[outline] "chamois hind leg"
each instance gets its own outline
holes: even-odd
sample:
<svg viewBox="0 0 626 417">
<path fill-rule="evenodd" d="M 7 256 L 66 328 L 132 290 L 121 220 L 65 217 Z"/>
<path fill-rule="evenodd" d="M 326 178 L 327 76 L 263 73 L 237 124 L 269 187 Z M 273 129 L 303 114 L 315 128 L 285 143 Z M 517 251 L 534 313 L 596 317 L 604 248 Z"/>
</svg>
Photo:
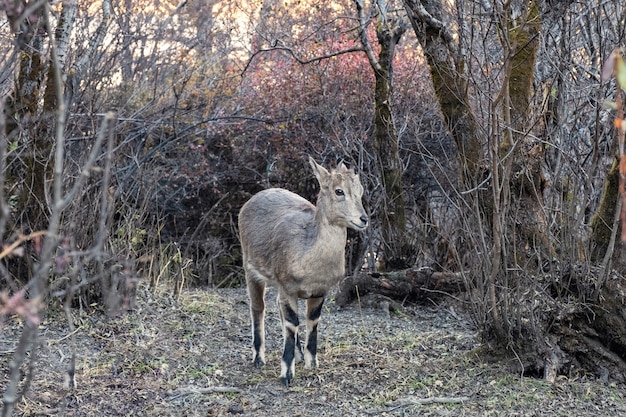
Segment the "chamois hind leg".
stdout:
<svg viewBox="0 0 626 417">
<path fill-rule="evenodd" d="M 317 361 L 316 357 L 317 347 L 317 328 L 324 301 L 324 297 L 317 298 L 306 299 L 306 330 L 307 330 L 304 354 L 305 368 L 317 367 Z"/>
<path fill-rule="evenodd" d="M 246 271 L 246 278 L 250 303 L 250 309 L 252 328 L 253 350 L 253 364 L 258 368 L 265 364 L 265 332 L 264 328 L 265 310 L 265 283 L 256 279 L 256 277 L 251 275 L 250 272 Z"/>
<path fill-rule="evenodd" d="M 284 346 L 283 355 L 281 361 L 281 370 L 280 379 L 283 384 L 288 387 L 295 374 L 296 344 L 299 341 L 298 334 L 298 326 L 299 326 L 297 297 L 287 295 L 281 291 L 278 297 L 278 308 L 280 315 L 282 325 L 284 341 Z"/>
</svg>

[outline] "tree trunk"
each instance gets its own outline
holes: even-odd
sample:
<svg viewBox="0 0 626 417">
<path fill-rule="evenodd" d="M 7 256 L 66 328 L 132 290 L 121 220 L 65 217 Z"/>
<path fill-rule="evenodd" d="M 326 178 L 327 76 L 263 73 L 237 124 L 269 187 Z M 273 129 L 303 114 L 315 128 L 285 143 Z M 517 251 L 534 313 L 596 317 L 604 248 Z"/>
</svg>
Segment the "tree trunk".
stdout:
<svg viewBox="0 0 626 417">
<path fill-rule="evenodd" d="M 499 76 L 489 79 L 502 82 L 500 91 L 489 91 L 489 125 L 479 129 L 472 117 L 464 74 L 464 57 L 458 51 L 454 38 L 442 18 L 442 2 L 435 0 L 405 0 L 404 4 L 430 67 L 433 84 L 445 122 L 457 145 L 465 179 L 480 180 L 480 170 L 490 170 L 490 196 L 477 204 L 478 221 L 488 221 L 492 228 L 481 237 L 486 242 L 478 264 L 484 276 L 477 275 L 470 284 L 479 296 L 470 293 L 470 300 L 485 334 L 500 340 L 500 346 L 515 346 L 525 371 L 531 368 L 543 370 L 545 379 L 553 381 L 556 375 L 564 371 L 566 363 L 576 363 L 601 375 L 604 371 L 620 382 L 624 377 L 626 349 L 623 308 L 623 280 L 614 279 L 612 284 L 603 285 L 600 276 L 593 277 L 590 285 L 588 273 L 574 278 L 552 270 L 552 288 L 543 277 L 542 261 L 551 261 L 557 255 L 551 240 L 544 210 L 544 179 L 542 173 L 545 156 L 543 141 L 532 130 L 535 123 L 532 105 L 533 79 L 542 23 L 538 4 L 533 0 L 524 3 L 515 17 L 508 8 L 499 8 L 497 3 L 484 3 L 497 27 L 503 61 L 495 64 L 501 69 Z M 613 182 L 607 186 L 606 201 L 593 223 L 594 231 L 607 246 L 611 237 L 617 194 L 617 170 L 613 169 Z M 540 314 L 531 305 L 552 305 Z M 481 168 L 478 157 L 488 154 L 487 163 Z M 402 293 L 415 294 L 415 289 L 403 288 Z M 600 304 L 589 303 L 595 299 L 604 301 Z M 384 281 L 370 287 L 384 287 Z M 571 283 L 578 283 L 564 290 Z"/>
<path fill-rule="evenodd" d="M 393 60 L 396 46 L 407 28 L 405 22 L 400 19 L 395 19 L 388 16 L 383 12 L 387 8 L 381 1 L 377 2 L 379 12 L 376 27 L 376 33 L 380 50 L 377 58 L 375 57 L 366 33 L 367 21 L 365 17 L 363 5 L 361 0 L 355 0 L 361 26 L 360 31 L 361 40 L 375 75 L 373 147 L 380 167 L 384 197 L 380 214 L 382 218 L 382 243 L 383 247 L 381 263 L 387 270 L 404 268 L 408 266 L 411 250 L 406 245 L 406 226 L 405 203 L 402 184 L 402 163 L 400 159 L 398 137 L 393 117 Z"/>
<path fill-rule="evenodd" d="M 470 189 L 482 181 L 483 168 L 481 161 L 483 157 L 482 141 L 470 103 L 465 72 L 465 59 L 460 55 L 451 33 L 443 23 L 441 5 L 439 0 L 404 0 L 404 5 L 411 24 L 423 50 L 430 69 L 431 78 L 434 90 L 438 100 L 444 121 L 456 145 L 462 169 L 463 180 Z"/>
<path fill-rule="evenodd" d="M 399 153 L 398 137 L 392 113 L 392 66 L 395 47 L 406 28 L 401 25 L 390 28 L 378 25 L 377 30 L 377 35 L 380 48 L 379 56 L 380 70 L 375 70 L 375 100 L 373 143 L 381 168 L 383 185 L 386 195 L 382 212 L 382 228 L 384 249 L 383 253 L 384 263 L 388 270 L 407 267 L 409 251 L 406 245 L 406 228 L 405 199 L 403 195 L 402 180 L 403 171 Z"/>
<path fill-rule="evenodd" d="M 619 201 L 619 194 L 620 169 L 619 158 L 616 157 L 611 168 L 607 174 L 603 191 L 599 206 L 591 220 L 591 239 L 593 243 L 591 254 L 591 260 L 603 263 L 605 269 L 602 274 L 607 274 L 611 267 L 617 269 L 621 274 L 626 274 L 626 242 L 621 241 L 620 236 L 623 232 L 624 225 L 620 220 L 620 209 L 623 203 Z M 603 275 L 599 280 L 603 280 L 606 275 Z"/>
<path fill-rule="evenodd" d="M 446 125 L 456 144 L 460 165 L 462 169 L 462 182 L 466 188 L 475 189 L 484 179 L 485 173 L 491 170 L 493 195 L 482 194 L 476 199 L 480 219 L 491 220 L 492 226 L 492 257 L 483 269 L 485 276 L 485 298 L 489 304 L 490 325 L 500 339 L 505 338 L 504 321 L 501 315 L 501 304 L 495 287 L 500 275 L 505 240 L 502 239 L 505 228 L 504 222 L 501 216 L 500 193 L 504 190 L 499 185 L 499 168 L 497 158 L 499 154 L 499 144 L 493 141 L 493 131 L 486 150 L 491 158 L 491 165 L 487 164 L 488 160 L 484 158 L 483 143 L 487 143 L 478 127 L 471 107 L 465 71 L 465 57 L 462 56 L 450 30 L 443 22 L 442 3 L 438 0 L 404 0 L 405 8 L 430 68 L 430 72 L 434 90 Z"/>
<path fill-rule="evenodd" d="M 55 40 L 58 69 L 60 71 L 64 71 L 66 63 L 67 53 L 70 43 L 72 30 L 77 12 L 77 0 L 64 1 L 55 32 Z M 52 71 L 54 71 L 54 65 L 50 62 L 48 69 L 46 88 L 44 95 L 43 112 L 48 113 L 54 116 L 54 112 L 58 109 L 58 97 L 57 93 L 58 89 Z M 49 61 L 52 61 L 52 56 Z"/>
<path fill-rule="evenodd" d="M 74 64 L 67 75 L 66 90 L 67 103 L 72 103 L 74 94 L 74 92 L 79 90 L 80 86 L 80 82 L 85 73 L 87 66 L 93 58 L 97 50 L 102 44 L 106 35 L 111 15 L 112 5 L 110 0 L 103 0 L 101 5 L 102 15 L 102 19 L 94 34 L 89 41 L 88 48 Z"/>
<path fill-rule="evenodd" d="M 41 137 L 37 134 L 40 114 L 39 102 L 41 85 L 44 81 L 45 71 L 45 60 L 41 53 L 44 49 L 44 42 L 46 35 L 44 24 L 45 7 L 41 6 L 33 10 L 30 16 L 22 19 L 21 15 L 7 12 L 7 16 L 15 33 L 16 45 L 21 56 L 16 83 L 6 102 L 6 133 L 9 141 L 17 141 L 25 152 L 19 155 L 16 166 L 21 167 L 9 173 L 8 184 L 19 183 L 26 185 L 19 190 L 17 213 L 22 213 L 20 228 L 25 231 L 31 231 L 43 228 L 47 215 L 45 185 L 45 179 L 51 174 L 52 166 L 49 162 L 52 146 L 49 137 Z M 22 10 L 18 8 L 13 11 Z"/>
<path fill-rule="evenodd" d="M 517 309 L 515 299 L 521 299 L 516 295 L 528 290 L 524 286 L 524 272 L 518 272 L 521 265 L 536 271 L 546 257 L 551 260 L 555 253 L 550 244 L 543 206 L 543 183 L 542 178 L 543 146 L 540 141 L 533 141 L 527 126 L 531 126 L 530 102 L 538 44 L 538 34 L 541 28 L 537 5 L 531 0 L 515 20 L 510 16 L 511 10 L 494 10 L 493 14 L 499 29 L 499 37 L 504 56 L 502 85 L 490 108 L 491 130 L 488 140 L 489 156 L 492 177 L 491 186 L 492 195 L 491 228 L 493 238 L 491 269 L 487 280 L 493 329 L 497 338 L 503 341 L 511 341 L 520 330 L 525 316 L 533 313 Z M 544 335 L 539 333 L 533 343 L 544 344 Z M 514 320 L 509 319 L 514 314 Z"/>
<path fill-rule="evenodd" d="M 51 36 L 48 5 L 44 3 L 25 17 L 7 12 L 12 27 L 15 32 L 16 44 L 21 56 L 19 64 L 17 81 L 7 101 L 7 114 L 6 133 L 9 140 L 19 143 L 20 152 L 12 155 L 16 159 L 12 162 L 13 170 L 6 174 L 8 184 L 18 184 L 18 204 L 15 211 L 22 215 L 11 228 L 27 232 L 47 229 L 50 210 L 48 206 L 49 192 L 49 182 L 53 176 L 54 161 L 55 127 L 59 110 L 63 111 L 67 103 L 59 101 L 66 86 L 57 84 L 62 78 L 57 71 L 63 72 L 77 9 L 77 0 L 71 0 L 63 3 L 54 34 L 54 42 L 46 48 L 47 37 Z M 28 257 L 14 260 L 13 268 L 17 277 L 25 283 L 30 277 L 31 268 L 26 264 Z M 48 59 L 41 53 L 48 49 L 51 53 Z M 45 84 L 45 91 L 40 91 Z M 15 11 L 24 9 L 18 7 Z"/>
<path fill-rule="evenodd" d="M 530 134 L 529 126 L 533 126 L 530 102 L 533 86 L 535 66 L 541 28 L 541 21 L 538 6 L 535 1 L 531 0 L 524 10 L 525 14 L 514 21 L 511 17 L 505 18 L 506 32 L 501 36 L 506 39 L 502 44 L 511 45 L 510 74 L 508 78 L 507 96 L 503 107 L 505 124 L 513 128 L 503 136 L 499 159 L 503 161 L 514 146 L 510 179 L 510 187 L 513 199 L 513 205 L 509 216 L 516 216 L 507 222 L 517 228 L 509 232 L 519 237 L 518 248 L 529 248 L 524 255 L 536 254 L 538 263 L 555 257 L 556 253 L 551 241 L 545 214 L 543 193 L 545 181 L 542 172 L 542 165 L 545 159 L 545 149 L 542 141 Z M 525 264 L 524 258 L 511 260 L 516 263 Z M 516 215 L 521 212 L 521 216 Z"/>
</svg>

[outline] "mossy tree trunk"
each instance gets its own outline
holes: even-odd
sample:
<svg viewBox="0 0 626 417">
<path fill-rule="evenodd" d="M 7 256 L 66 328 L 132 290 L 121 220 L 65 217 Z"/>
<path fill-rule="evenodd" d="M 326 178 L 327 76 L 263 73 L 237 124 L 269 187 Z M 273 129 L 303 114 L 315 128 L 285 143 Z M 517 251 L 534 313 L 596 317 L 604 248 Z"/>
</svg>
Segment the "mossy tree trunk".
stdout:
<svg viewBox="0 0 626 417">
<path fill-rule="evenodd" d="M 541 22 L 537 5 L 533 0 L 517 5 L 520 11 L 514 20 L 508 7 L 499 11 L 496 4 L 490 12 L 498 28 L 503 55 L 501 87 L 491 98 L 488 126 L 478 126 L 472 110 L 467 77 L 466 59 L 450 28 L 444 23 L 442 2 L 438 0 L 405 0 L 404 4 L 429 66 L 434 89 L 445 122 L 456 144 L 465 187 L 474 190 L 480 184 L 489 184 L 491 193 L 476 191 L 478 216 L 482 222 L 490 223 L 490 259 L 485 259 L 482 268 L 485 279 L 486 299 L 489 305 L 486 311 L 493 330 L 498 339 L 509 340 L 514 326 L 508 318 L 511 311 L 516 309 L 508 300 L 511 289 L 521 285 L 508 273 L 509 267 L 517 268 L 519 257 L 528 247 L 539 259 L 552 257 L 554 252 L 548 236 L 543 206 L 543 188 L 542 167 L 544 150 L 541 143 L 531 141 L 528 128 L 531 115 L 530 103 Z"/>
<path fill-rule="evenodd" d="M 618 199 L 619 177 L 619 161 L 616 157 L 612 166 L 607 174 L 602 195 L 599 206 L 591 220 L 592 239 L 595 245 L 591 254 L 593 260 L 601 260 L 609 248 L 615 224 L 615 215 Z"/>
<path fill-rule="evenodd" d="M 456 144 L 462 177 L 460 182 L 468 189 L 475 189 L 484 179 L 485 173 L 491 172 L 494 195 L 489 195 L 483 191 L 477 199 L 478 219 L 492 221 L 492 257 L 483 269 L 484 278 L 485 298 L 488 305 L 485 315 L 486 321 L 499 339 L 503 339 L 507 333 L 496 288 L 502 262 L 502 250 L 505 240 L 505 226 L 501 216 L 502 207 L 497 201 L 502 199 L 498 173 L 500 168 L 495 160 L 499 154 L 499 143 L 488 140 L 485 136 L 486 129 L 479 129 L 471 105 L 466 74 L 465 59 L 450 29 L 443 21 L 443 6 L 439 0 L 404 0 L 405 9 L 429 65 L 432 83 L 445 124 Z"/>
<path fill-rule="evenodd" d="M 58 18 L 53 45 L 49 41 L 50 32 L 49 6 L 45 3 L 30 11 L 29 16 L 21 16 L 27 10 L 25 2 L 16 0 L 6 11 L 8 19 L 14 32 L 16 53 L 20 54 L 16 83 L 6 102 L 6 133 L 8 141 L 17 145 L 17 149 L 10 164 L 11 170 L 5 173 L 7 184 L 14 185 L 16 205 L 15 212 L 19 214 L 9 226 L 12 229 L 27 233 L 47 229 L 50 210 L 47 203 L 50 197 L 49 184 L 53 177 L 55 136 L 55 129 L 58 112 L 63 110 L 66 103 L 60 101 L 63 94 L 64 86 L 57 83 L 62 78 L 54 71 L 62 71 L 66 60 L 66 55 L 77 10 L 77 2 L 73 1 L 64 2 Z M 19 262 L 15 267 L 16 275 L 23 281 L 27 280 L 31 268 Z M 43 55 L 54 48 L 55 55 Z"/>
<path fill-rule="evenodd" d="M 524 282 L 525 271 L 536 271 L 543 258 L 552 258 L 555 254 L 550 242 L 544 211 L 542 168 L 544 157 L 544 149 L 541 141 L 533 141 L 528 126 L 532 126 L 530 104 L 537 51 L 539 46 L 538 37 L 541 27 L 537 4 L 531 0 L 523 4 L 520 15 L 513 19 L 510 9 L 494 10 L 493 15 L 497 23 L 500 42 L 503 52 L 503 78 L 499 92 L 491 104 L 490 115 L 491 130 L 488 139 L 489 156 L 492 178 L 491 184 L 492 198 L 491 227 L 493 243 L 491 268 L 488 279 L 491 314 L 494 318 L 494 330 L 498 339 L 511 341 L 515 332 L 519 332 L 528 313 L 517 307 L 514 300 L 521 298 L 515 295 L 528 290 L 528 282 Z M 534 343 L 543 344 L 540 330 Z"/>
<path fill-rule="evenodd" d="M 398 136 L 393 117 L 393 60 L 396 46 L 408 27 L 402 19 L 385 14 L 386 4 L 380 0 L 376 2 L 378 13 L 375 29 L 379 48 L 378 58 L 374 53 L 366 33 L 367 21 L 362 0 L 355 0 L 361 26 L 361 41 L 375 76 L 373 146 L 380 168 L 384 197 L 381 211 L 383 247 L 382 260 L 386 269 L 398 269 L 407 267 L 411 251 L 406 242 L 406 225 L 405 202 L 402 185 L 403 170 L 399 152 Z"/>
<path fill-rule="evenodd" d="M 452 34 L 443 22 L 442 15 L 442 7 L 439 0 L 405 0 L 404 4 L 411 24 L 423 50 L 429 66 L 433 87 L 439 103 L 443 119 L 456 145 L 459 155 L 459 160 L 462 170 L 463 180 L 468 188 L 472 188 L 481 181 L 484 165 L 484 156 L 482 135 L 477 126 L 475 117 L 471 108 L 467 85 L 465 59 L 459 52 Z"/>
<path fill-rule="evenodd" d="M 505 126 L 511 126 L 503 136 L 499 159 L 504 161 L 508 153 L 513 150 L 510 168 L 510 188 L 512 195 L 512 209 L 507 223 L 515 225 L 516 230 L 511 231 L 518 237 L 517 246 L 519 250 L 515 250 L 511 255 L 517 257 L 523 255 L 518 252 L 528 248 L 525 252 L 531 251 L 537 262 L 551 260 L 556 254 L 548 232 L 548 227 L 544 207 L 544 180 L 542 172 L 542 165 L 545 159 L 545 142 L 531 136 L 529 126 L 533 126 L 531 106 L 531 100 L 541 24 L 539 9 L 536 1 L 532 0 L 525 4 L 524 14 L 516 20 L 507 15 L 503 24 L 507 25 L 503 30 L 503 45 L 510 45 L 510 70 L 503 108 Z M 519 259 L 512 259 L 512 263 L 517 263 Z M 511 217 L 520 212 L 524 215 Z"/>
<path fill-rule="evenodd" d="M 45 82 L 46 60 L 42 54 L 46 37 L 44 21 L 44 7 L 40 7 L 32 11 L 32 15 L 23 19 L 16 4 L 12 10 L 15 14 L 7 12 L 7 16 L 15 34 L 17 52 L 20 56 L 17 77 L 12 93 L 8 96 L 6 104 L 6 132 L 9 142 L 18 143 L 18 157 L 11 164 L 13 168 L 7 179 L 8 184 L 20 183 L 24 185 L 18 189 L 16 210 L 22 216 L 14 226 L 26 231 L 32 231 L 40 229 L 44 226 L 47 213 L 45 206 L 45 180 L 51 174 L 52 166 L 49 162 L 52 145 L 49 137 L 41 137 L 38 133 L 41 113 L 40 104 L 41 89 Z"/>
<path fill-rule="evenodd" d="M 533 104 L 533 83 L 542 25 L 542 13 L 536 0 L 521 0 L 512 5 L 516 13 L 496 2 L 481 2 L 482 12 L 488 12 L 497 29 L 502 62 L 496 62 L 499 76 L 488 79 L 498 81 L 499 91 L 488 90 L 489 122 L 478 128 L 472 116 L 464 75 L 464 58 L 451 31 L 442 18 L 443 2 L 439 0 L 403 0 L 430 68 L 433 84 L 444 120 L 457 145 L 466 180 L 483 170 L 489 173 L 490 194 L 472 189 L 484 199 L 468 217 L 492 226 L 481 236 L 487 242 L 481 249 L 478 273 L 465 282 L 470 292 L 474 310 L 486 335 L 495 336 L 501 346 L 515 346 L 517 359 L 526 367 L 543 369 L 545 378 L 551 381 L 570 364 L 580 365 L 601 375 L 608 370 L 610 377 L 620 382 L 626 380 L 626 372 L 623 307 L 625 291 L 623 281 L 607 268 L 608 254 L 616 235 L 619 167 L 617 161 L 609 172 L 601 204 L 592 221 L 592 238 L 597 242 L 596 259 L 604 257 L 601 267 L 587 265 L 583 268 L 563 263 L 559 269 L 544 268 L 558 255 L 553 244 L 545 214 L 543 165 L 545 160 L 545 140 L 538 131 L 543 108 L 537 109 Z M 528 305 L 528 294 L 542 295 L 544 302 L 568 307 L 571 311 L 557 310 L 558 314 L 543 316 Z M 544 278 L 547 272 L 552 278 L 552 286 L 546 289 Z M 616 251 L 612 260 L 625 257 Z"/>
</svg>

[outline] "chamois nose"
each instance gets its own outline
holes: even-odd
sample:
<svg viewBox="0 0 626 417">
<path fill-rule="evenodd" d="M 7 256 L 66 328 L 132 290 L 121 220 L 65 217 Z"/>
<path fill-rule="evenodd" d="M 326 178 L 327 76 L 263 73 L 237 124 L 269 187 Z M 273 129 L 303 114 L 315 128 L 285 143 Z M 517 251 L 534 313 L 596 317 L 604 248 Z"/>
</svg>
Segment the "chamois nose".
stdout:
<svg viewBox="0 0 626 417">
<path fill-rule="evenodd" d="M 362 215 L 360 218 L 361 221 L 364 226 L 367 225 L 368 219 L 369 218 L 365 215 Z"/>
</svg>

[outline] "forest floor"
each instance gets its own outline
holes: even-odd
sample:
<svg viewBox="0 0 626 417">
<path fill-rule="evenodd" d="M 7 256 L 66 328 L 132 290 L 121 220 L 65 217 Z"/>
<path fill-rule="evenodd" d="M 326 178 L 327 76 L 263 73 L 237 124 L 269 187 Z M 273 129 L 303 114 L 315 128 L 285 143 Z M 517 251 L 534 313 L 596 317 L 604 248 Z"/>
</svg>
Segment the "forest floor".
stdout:
<svg viewBox="0 0 626 417">
<path fill-rule="evenodd" d="M 625 387 L 600 381 L 592 376 L 562 377 L 553 385 L 542 380 L 509 373 L 511 368 L 505 360 L 489 360 L 475 330 L 465 315 L 452 305 L 407 306 L 401 315 L 355 305 L 339 310 L 332 300 L 327 301 L 321 320 L 317 369 L 306 369 L 299 364 L 291 387 L 284 388 L 279 381 L 282 338 L 273 293 L 268 294 L 267 339 L 267 364 L 262 370 L 252 367 L 247 297 L 244 289 L 187 290 L 177 298 L 163 294 L 156 295 L 143 288 L 139 292 L 135 310 L 111 319 L 103 313 L 75 313 L 76 328 L 71 338 L 64 314 L 53 311 L 40 327 L 41 337 L 31 388 L 19 403 L 15 415 L 115 416 L 402 416 L 626 416 Z M 5 387 L 9 361 L 16 346 L 21 328 L 19 320 L 7 320 L 0 330 L 0 386 Z M 72 342 L 76 344 L 76 386 L 71 391 L 63 387 Z"/>
</svg>

